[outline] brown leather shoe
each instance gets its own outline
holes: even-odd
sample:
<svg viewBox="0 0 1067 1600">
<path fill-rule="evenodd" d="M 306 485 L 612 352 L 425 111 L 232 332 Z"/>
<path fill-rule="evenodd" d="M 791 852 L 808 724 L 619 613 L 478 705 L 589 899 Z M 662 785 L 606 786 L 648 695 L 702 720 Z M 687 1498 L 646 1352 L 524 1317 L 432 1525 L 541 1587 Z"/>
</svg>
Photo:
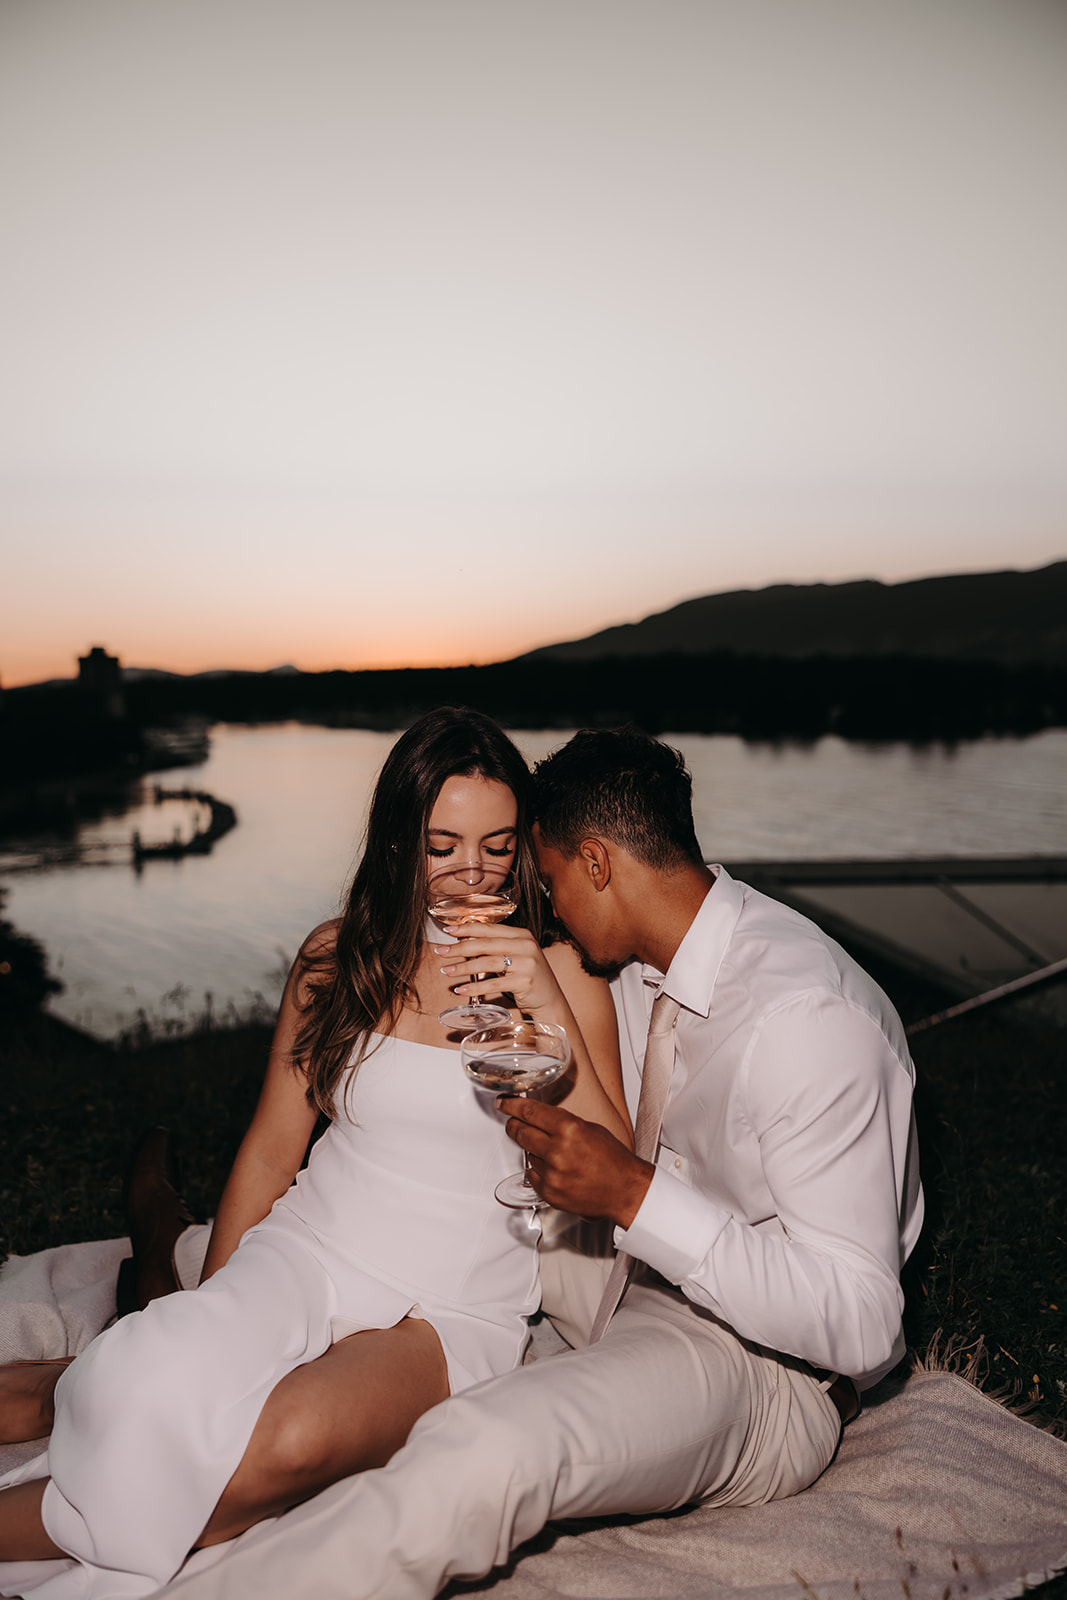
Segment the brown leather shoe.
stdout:
<svg viewBox="0 0 1067 1600">
<path fill-rule="evenodd" d="M 121 1264 L 117 1294 L 117 1306 L 119 1317 L 144 1308 L 151 1300 L 181 1289 L 174 1262 L 174 1245 L 181 1234 L 196 1219 L 175 1186 L 168 1130 L 159 1126 L 148 1129 L 141 1137 L 132 1159 L 126 1183 L 126 1211 L 133 1252 L 132 1260 Z"/>
</svg>

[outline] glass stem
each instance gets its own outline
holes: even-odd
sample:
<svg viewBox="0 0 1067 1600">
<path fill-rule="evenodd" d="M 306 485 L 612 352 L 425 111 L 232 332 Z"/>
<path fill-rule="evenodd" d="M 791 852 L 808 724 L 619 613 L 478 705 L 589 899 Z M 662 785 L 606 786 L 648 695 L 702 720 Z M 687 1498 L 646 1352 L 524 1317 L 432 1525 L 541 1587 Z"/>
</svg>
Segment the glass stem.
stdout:
<svg viewBox="0 0 1067 1600">
<path fill-rule="evenodd" d="M 523 1186 L 530 1191 L 536 1200 L 537 1196 L 530 1179 L 530 1165 L 529 1154 L 524 1147 L 522 1151 Z M 528 1090 L 515 1091 L 515 1097 L 525 1099 L 529 1098 Z"/>
</svg>

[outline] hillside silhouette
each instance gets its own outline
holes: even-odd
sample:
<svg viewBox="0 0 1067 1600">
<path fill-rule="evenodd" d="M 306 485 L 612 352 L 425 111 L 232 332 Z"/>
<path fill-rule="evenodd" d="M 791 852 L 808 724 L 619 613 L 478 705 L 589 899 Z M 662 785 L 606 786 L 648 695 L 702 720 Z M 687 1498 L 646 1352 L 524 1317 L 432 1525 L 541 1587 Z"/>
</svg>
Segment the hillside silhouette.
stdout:
<svg viewBox="0 0 1067 1600">
<path fill-rule="evenodd" d="M 891 585 L 872 580 L 836 584 L 774 585 L 763 589 L 722 592 L 692 599 L 632 624 L 618 625 L 579 639 L 545 646 L 518 659 L 574 661 L 673 654 L 702 655 L 719 652 L 774 658 L 905 656 L 1012 664 L 1036 662 L 1067 665 L 1067 560 L 1036 570 L 938 576 Z"/>
</svg>

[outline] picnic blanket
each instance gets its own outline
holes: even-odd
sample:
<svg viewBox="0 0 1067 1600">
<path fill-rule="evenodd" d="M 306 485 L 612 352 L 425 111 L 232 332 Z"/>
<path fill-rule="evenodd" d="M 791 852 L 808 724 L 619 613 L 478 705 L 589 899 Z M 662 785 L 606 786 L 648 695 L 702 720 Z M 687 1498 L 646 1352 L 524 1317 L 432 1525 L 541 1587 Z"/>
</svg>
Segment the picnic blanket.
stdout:
<svg viewBox="0 0 1067 1600">
<path fill-rule="evenodd" d="M 666 1516 L 609 1519 L 553 1525 L 515 1553 L 509 1565 L 479 1582 L 451 1584 L 447 1596 L 491 1595 L 498 1600 L 800 1600 L 1009 1600 L 1067 1567 L 1067 1444 L 1027 1422 L 953 1372 L 920 1369 L 867 1395 L 864 1413 L 846 1429 L 837 1457 L 816 1485 L 793 1499 L 753 1508 L 692 1509 Z M 106 1241 L 11 1258 L 0 1271 L 0 1359 L 76 1354 L 113 1313 L 115 1276 L 128 1241 Z M 177 1263 L 184 1282 L 196 1282 L 208 1230 L 191 1228 L 181 1242 Z M 38 1453 L 33 1444 L 0 1449 L 0 1472 Z M 332 1575 L 322 1593 L 344 1594 L 343 1575 Z M 230 1549 L 263 1536 L 254 1528 Z M 550 1335 L 537 1340 L 542 1358 L 551 1347 Z"/>
</svg>

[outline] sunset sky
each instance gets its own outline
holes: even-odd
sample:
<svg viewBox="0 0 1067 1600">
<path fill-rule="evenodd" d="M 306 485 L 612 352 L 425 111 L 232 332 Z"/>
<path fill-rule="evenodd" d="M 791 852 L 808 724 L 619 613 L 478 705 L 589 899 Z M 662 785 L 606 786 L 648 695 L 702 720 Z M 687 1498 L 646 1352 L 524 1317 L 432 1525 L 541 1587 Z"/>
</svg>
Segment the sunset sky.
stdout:
<svg viewBox="0 0 1067 1600">
<path fill-rule="evenodd" d="M 133 666 L 318 668 L 495 660 L 727 588 L 1039 565 L 1067 554 L 1067 9 L 1060 0 L 77 0 L 5 0 L 0 7 L 0 680 L 9 685 L 72 673 L 76 655 L 99 643 Z"/>
</svg>

